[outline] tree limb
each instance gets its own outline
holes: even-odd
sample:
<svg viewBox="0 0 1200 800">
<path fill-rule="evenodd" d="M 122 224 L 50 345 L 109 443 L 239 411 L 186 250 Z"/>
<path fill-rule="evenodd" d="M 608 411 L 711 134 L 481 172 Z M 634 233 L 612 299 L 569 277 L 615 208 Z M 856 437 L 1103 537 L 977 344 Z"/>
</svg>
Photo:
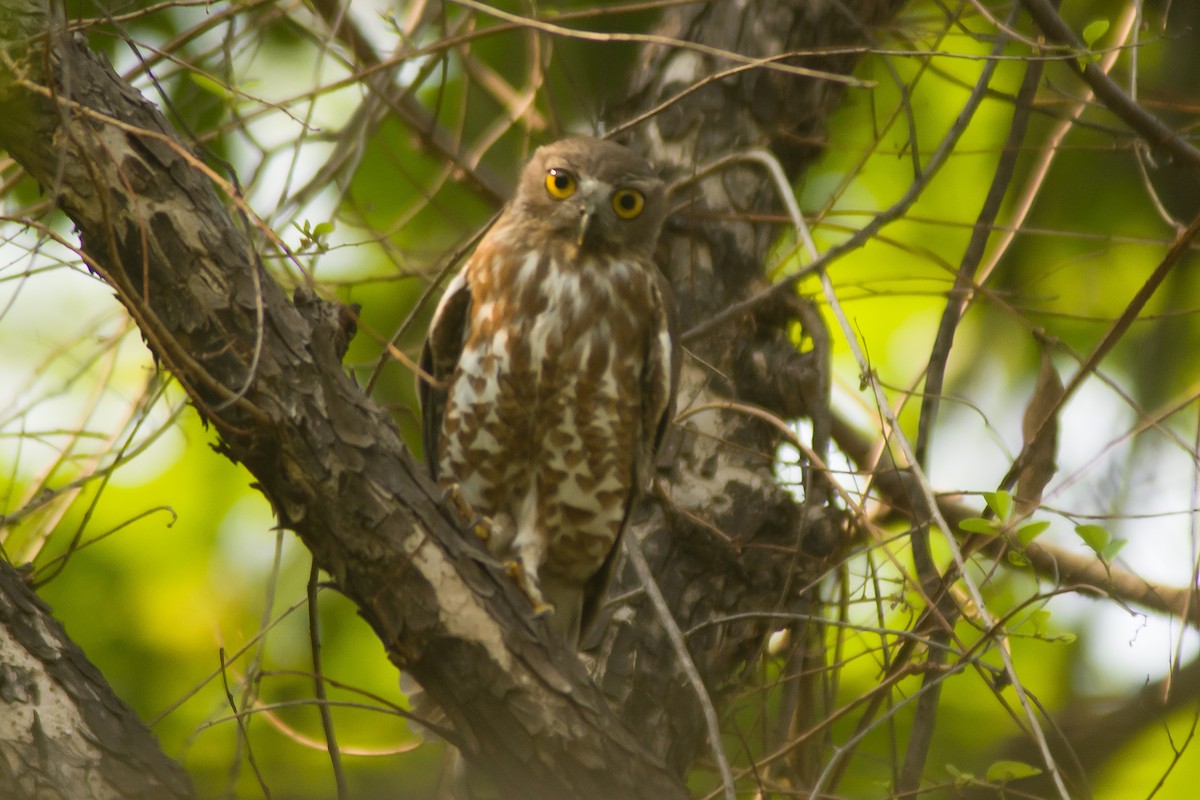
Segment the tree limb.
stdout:
<svg viewBox="0 0 1200 800">
<path fill-rule="evenodd" d="M 1116 83 L 1099 64 L 1086 58 L 1089 49 L 1066 23 L 1048 0 L 1021 0 L 1022 4 L 1043 32 L 1051 39 L 1074 50 L 1080 56 L 1072 62 L 1082 77 L 1092 89 L 1098 99 L 1157 151 L 1167 154 L 1179 164 L 1194 174 L 1200 172 L 1200 151 L 1162 121 L 1149 112 Z"/>
<path fill-rule="evenodd" d="M 0 797 L 72 798 L 170 800 L 195 797 L 189 779 L 177 763 L 168 758 L 138 716 L 116 696 L 103 677 L 53 617 L 50 609 L 34 594 L 17 570 L 0 560 Z"/>
</svg>

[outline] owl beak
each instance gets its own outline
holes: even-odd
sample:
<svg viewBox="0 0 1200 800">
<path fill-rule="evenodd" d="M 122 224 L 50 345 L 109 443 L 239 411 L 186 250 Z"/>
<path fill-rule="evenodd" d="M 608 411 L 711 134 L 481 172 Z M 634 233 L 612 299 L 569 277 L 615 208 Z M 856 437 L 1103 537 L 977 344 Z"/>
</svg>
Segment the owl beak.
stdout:
<svg viewBox="0 0 1200 800">
<path fill-rule="evenodd" d="M 590 223 L 594 216 L 594 210 L 590 204 L 580 207 L 580 219 L 576 245 L 582 248 Z"/>
</svg>

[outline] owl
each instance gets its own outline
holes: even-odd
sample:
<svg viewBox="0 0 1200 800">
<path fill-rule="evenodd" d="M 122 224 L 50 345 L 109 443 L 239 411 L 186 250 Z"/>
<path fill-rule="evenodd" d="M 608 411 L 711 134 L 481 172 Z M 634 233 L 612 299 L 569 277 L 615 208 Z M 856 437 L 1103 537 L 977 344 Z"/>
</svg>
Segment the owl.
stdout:
<svg viewBox="0 0 1200 800">
<path fill-rule="evenodd" d="M 426 376 L 419 383 L 426 457 L 432 477 L 486 521 L 486 545 L 518 579 L 538 611 L 549 613 L 551 627 L 574 648 L 599 606 L 636 498 L 649 482 L 657 449 L 672 416 L 678 362 L 670 289 L 652 259 L 667 209 L 664 186 L 646 161 L 621 145 L 594 138 L 571 138 L 538 149 L 521 174 L 517 191 L 446 291 L 437 308 L 419 361 Z"/>
</svg>

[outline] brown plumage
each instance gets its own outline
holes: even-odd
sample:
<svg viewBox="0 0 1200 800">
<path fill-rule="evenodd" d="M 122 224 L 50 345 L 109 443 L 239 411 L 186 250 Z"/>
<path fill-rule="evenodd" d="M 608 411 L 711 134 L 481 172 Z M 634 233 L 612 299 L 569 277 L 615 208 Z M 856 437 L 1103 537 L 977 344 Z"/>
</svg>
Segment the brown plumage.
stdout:
<svg viewBox="0 0 1200 800">
<path fill-rule="evenodd" d="M 666 209 L 663 185 L 645 161 L 620 145 L 596 139 L 575 137 L 539 149 L 523 171 L 517 193 L 448 288 L 436 312 L 422 355 L 422 368 L 438 382 L 420 384 L 426 454 L 432 476 L 447 488 L 454 486 L 474 512 L 491 520 L 488 549 L 519 569 L 534 605 L 553 609 L 552 626 L 574 647 L 598 606 L 634 501 L 650 477 L 655 452 L 672 413 L 677 361 L 670 293 L 652 258 Z"/>
</svg>

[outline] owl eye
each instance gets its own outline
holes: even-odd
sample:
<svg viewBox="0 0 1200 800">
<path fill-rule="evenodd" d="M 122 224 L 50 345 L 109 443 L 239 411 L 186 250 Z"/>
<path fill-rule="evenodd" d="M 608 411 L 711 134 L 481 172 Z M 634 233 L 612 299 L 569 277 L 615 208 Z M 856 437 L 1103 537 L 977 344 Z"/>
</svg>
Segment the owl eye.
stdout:
<svg viewBox="0 0 1200 800">
<path fill-rule="evenodd" d="M 563 200 L 573 195 L 577 188 L 577 180 L 571 173 L 562 169 L 552 168 L 547 171 L 545 183 L 548 193 L 555 199 Z"/>
<path fill-rule="evenodd" d="M 612 196 L 612 207 L 617 216 L 626 220 L 631 220 L 640 215 L 644 207 L 644 197 L 642 193 L 633 189 L 618 189 Z"/>
</svg>

